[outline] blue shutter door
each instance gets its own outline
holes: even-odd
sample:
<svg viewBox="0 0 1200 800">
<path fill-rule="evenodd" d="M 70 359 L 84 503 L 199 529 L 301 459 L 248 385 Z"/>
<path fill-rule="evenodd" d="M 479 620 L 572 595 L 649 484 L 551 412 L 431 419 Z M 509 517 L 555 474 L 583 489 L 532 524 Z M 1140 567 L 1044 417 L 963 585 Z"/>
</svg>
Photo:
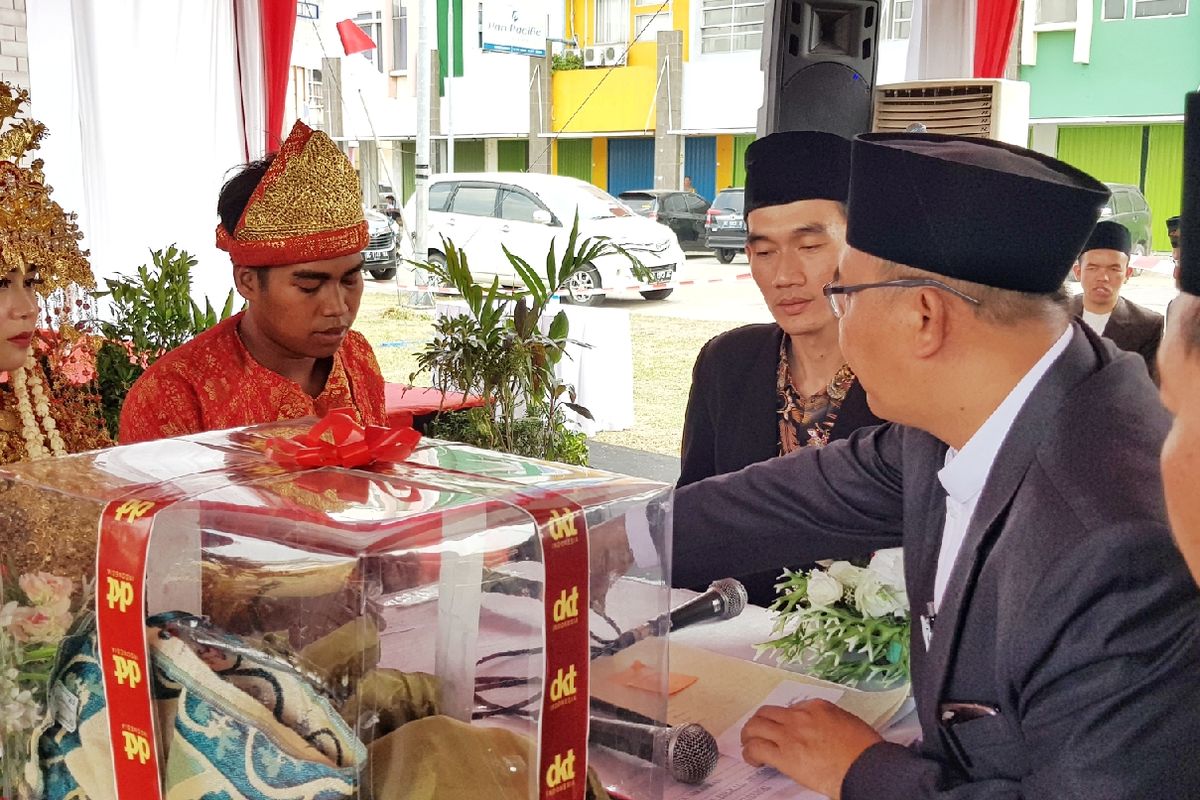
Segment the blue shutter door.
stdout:
<svg viewBox="0 0 1200 800">
<path fill-rule="evenodd" d="M 685 140 L 685 159 L 684 174 L 691 177 L 695 191 L 706 200 L 710 202 L 716 197 L 716 137 L 690 137 Z"/>
<path fill-rule="evenodd" d="M 624 191 L 654 188 L 654 144 L 652 138 L 637 138 L 619 139 L 615 138 L 608 141 L 608 192 L 615 197 Z"/>
</svg>

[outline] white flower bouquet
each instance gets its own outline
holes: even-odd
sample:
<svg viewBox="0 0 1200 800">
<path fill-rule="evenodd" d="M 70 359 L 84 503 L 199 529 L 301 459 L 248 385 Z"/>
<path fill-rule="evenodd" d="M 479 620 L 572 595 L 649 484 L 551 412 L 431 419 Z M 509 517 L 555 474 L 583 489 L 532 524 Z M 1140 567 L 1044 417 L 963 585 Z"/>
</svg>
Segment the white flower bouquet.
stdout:
<svg viewBox="0 0 1200 800">
<path fill-rule="evenodd" d="M 843 560 L 805 571 L 785 571 L 776 587 L 781 596 L 770 606 L 776 617 L 772 633 L 777 637 L 757 646 L 760 655 L 769 651 L 779 664 L 797 664 L 816 677 L 852 686 L 867 682 L 888 686 L 909 680 L 909 638 L 911 622 L 904 581 L 902 549 L 877 551 L 865 568 Z"/>
<path fill-rule="evenodd" d="M 43 572 L 24 573 L 14 583 L 7 568 L 0 564 L 0 797 L 23 796 L 21 789 L 24 768 L 30 756 L 29 737 L 46 712 L 47 686 L 59 645 L 81 611 L 84 599 L 91 596 L 90 587 L 85 587 L 78 600 L 74 601 L 75 583 L 72 579 Z"/>
</svg>

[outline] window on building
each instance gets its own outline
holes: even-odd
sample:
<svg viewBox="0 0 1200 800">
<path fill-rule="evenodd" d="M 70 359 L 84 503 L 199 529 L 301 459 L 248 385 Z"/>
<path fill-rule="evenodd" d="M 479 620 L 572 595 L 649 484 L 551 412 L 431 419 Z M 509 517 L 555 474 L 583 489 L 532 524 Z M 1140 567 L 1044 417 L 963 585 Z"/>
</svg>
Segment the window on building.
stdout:
<svg viewBox="0 0 1200 800">
<path fill-rule="evenodd" d="M 913 0 L 893 0 L 891 7 L 891 12 L 885 28 L 885 38 L 893 40 L 905 40 L 910 39 L 913 8 Z"/>
<path fill-rule="evenodd" d="M 392 0 L 392 71 L 407 71 L 408 57 L 408 11 L 404 0 Z"/>
<path fill-rule="evenodd" d="M 595 42 L 599 44 L 604 43 L 620 43 L 629 41 L 629 9 L 628 0 L 596 0 L 596 19 Z"/>
<path fill-rule="evenodd" d="M 658 32 L 673 30 L 671 3 L 665 3 L 646 3 L 650 7 L 646 13 L 636 13 L 634 20 L 634 34 L 639 37 L 639 41 L 656 41 Z M 637 7 L 644 4 L 636 3 Z"/>
<path fill-rule="evenodd" d="M 1122 20 L 1126 18 L 1127 5 L 1126 0 L 1104 0 L 1102 8 L 1102 19 L 1107 21 Z"/>
<path fill-rule="evenodd" d="M 1188 0 L 1133 0 L 1134 8 L 1134 18 L 1168 16 L 1177 16 L 1186 15 L 1188 10 Z"/>
<path fill-rule="evenodd" d="M 1037 25 L 1059 25 L 1076 23 L 1078 5 L 1077 0 L 1037 0 L 1037 11 L 1035 19 Z"/>
<path fill-rule="evenodd" d="M 317 69 L 307 70 L 307 101 L 309 118 L 315 121 L 322 120 L 324 101 L 323 78 L 321 70 Z"/>
<path fill-rule="evenodd" d="M 715 53 L 761 49 L 764 12 L 764 0 L 703 0 L 701 28 L 701 53 Z"/>
<path fill-rule="evenodd" d="M 375 65 L 380 72 L 384 71 L 383 57 L 380 47 L 382 40 L 382 11 L 369 11 L 358 13 L 355 18 L 355 22 L 371 40 L 375 43 L 375 47 L 363 52 L 362 56 Z"/>
</svg>

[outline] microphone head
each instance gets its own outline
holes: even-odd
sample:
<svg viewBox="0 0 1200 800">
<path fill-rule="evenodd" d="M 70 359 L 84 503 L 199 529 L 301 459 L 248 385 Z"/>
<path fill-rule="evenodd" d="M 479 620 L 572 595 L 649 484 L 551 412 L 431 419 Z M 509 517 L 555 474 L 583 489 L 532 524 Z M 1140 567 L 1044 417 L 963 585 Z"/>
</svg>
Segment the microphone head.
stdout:
<svg viewBox="0 0 1200 800">
<path fill-rule="evenodd" d="M 720 596 L 723 603 L 723 609 L 720 615 L 720 619 L 728 619 L 738 616 L 745 608 L 748 603 L 748 596 L 747 591 L 741 582 L 732 578 L 725 578 L 713 582 L 708 590 L 717 592 Z"/>
<path fill-rule="evenodd" d="M 664 749 L 665 763 L 662 764 L 676 781 L 686 784 L 701 784 L 715 771 L 719 756 L 719 750 L 715 737 L 700 725 L 694 722 L 670 728 L 662 729 L 658 736 L 665 737 Z"/>
</svg>

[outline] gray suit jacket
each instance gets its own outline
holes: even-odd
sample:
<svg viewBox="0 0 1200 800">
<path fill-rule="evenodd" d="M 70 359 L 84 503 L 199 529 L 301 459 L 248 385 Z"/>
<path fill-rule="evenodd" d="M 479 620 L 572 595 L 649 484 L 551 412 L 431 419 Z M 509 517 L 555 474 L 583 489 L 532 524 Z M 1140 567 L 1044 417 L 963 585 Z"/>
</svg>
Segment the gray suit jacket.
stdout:
<svg viewBox="0 0 1200 800">
<path fill-rule="evenodd" d="M 1163 336 L 1165 321 L 1162 315 L 1120 297 L 1117 304 L 1109 318 L 1102 333 L 1104 337 L 1111 339 L 1120 349 L 1141 355 L 1152 378 L 1157 382 L 1157 370 L 1156 355 Z M 1071 314 L 1081 318 L 1083 311 L 1083 302 L 1082 295 L 1075 295 L 1070 302 Z"/>
<path fill-rule="evenodd" d="M 1139 358 L 1121 352 L 1076 322 L 1073 340 L 1034 391 L 1003 444 L 984 488 L 937 616 L 928 652 L 915 620 L 911 643 L 914 694 L 925 740 L 917 751 L 881 742 L 857 759 L 843 783 L 844 800 L 1032 798 L 1200 798 L 1200 760 L 1193 750 L 1200 739 L 1200 597 L 1171 539 L 1163 505 L 1158 454 L 1170 422 Z M 890 424 L 862 431 L 822 449 L 804 450 L 680 489 L 675 497 L 674 580 L 689 585 L 722 575 L 829 557 L 849 557 L 900 544 L 905 547 L 907 591 L 916 616 L 931 599 L 945 511 L 945 493 L 936 477 L 948 447 L 922 431 Z M 939 722 L 939 706 L 949 701 L 992 705 L 1000 712 L 945 729 Z"/>
</svg>

